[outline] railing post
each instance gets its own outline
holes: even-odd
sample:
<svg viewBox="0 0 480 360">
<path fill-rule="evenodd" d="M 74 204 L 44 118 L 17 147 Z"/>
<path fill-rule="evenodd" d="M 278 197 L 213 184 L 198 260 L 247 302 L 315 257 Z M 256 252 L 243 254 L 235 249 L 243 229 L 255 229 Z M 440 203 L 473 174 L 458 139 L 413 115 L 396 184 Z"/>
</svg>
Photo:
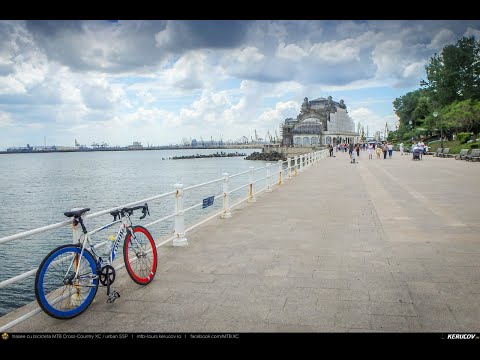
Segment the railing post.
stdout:
<svg viewBox="0 0 480 360">
<path fill-rule="evenodd" d="M 299 165 L 298 167 L 300 173 L 303 169 L 303 165 L 302 160 L 304 156 L 302 153 L 299 157 Z"/>
<path fill-rule="evenodd" d="M 266 166 L 266 192 L 272 192 L 272 189 L 270 185 L 270 176 L 271 176 L 270 172 L 270 168 L 271 164 L 269 163 L 267 163 Z"/>
<path fill-rule="evenodd" d="M 73 244 L 75 244 L 77 243 L 79 238 L 78 231 L 78 222 L 77 225 L 74 225 L 72 221 L 72 240 Z"/>
<path fill-rule="evenodd" d="M 254 167 L 252 166 L 249 167 L 250 171 L 250 175 L 249 188 L 249 197 L 248 202 L 256 202 L 256 199 L 253 192 L 254 174 Z"/>
<path fill-rule="evenodd" d="M 176 190 L 175 198 L 175 237 L 173 241 L 173 246 L 184 246 L 188 245 L 187 239 L 185 236 L 184 212 L 183 213 L 184 205 L 183 188 L 183 184 L 175 184 L 174 186 Z"/>
<path fill-rule="evenodd" d="M 227 173 L 222 173 L 222 176 L 224 176 L 223 189 L 223 194 L 224 198 L 223 205 L 223 213 L 221 214 L 221 218 L 231 218 L 231 214 L 229 204 L 229 174 Z"/>
<path fill-rule="evenodd" d="M 283 161 L 282 160 L 278 160 L 279 173 L 278 178 L 278 185 L 281 185 L 283 183 L 282 180 L 282 165 Z"/>
<path fill-rule="evenodd" d="M 287 178 L 285 179 L 290 180 L 292 176 L 291 175 L 291 160 L 293 160 L 289 157 L 288 159 L 287 157 Z"/>
</svg>

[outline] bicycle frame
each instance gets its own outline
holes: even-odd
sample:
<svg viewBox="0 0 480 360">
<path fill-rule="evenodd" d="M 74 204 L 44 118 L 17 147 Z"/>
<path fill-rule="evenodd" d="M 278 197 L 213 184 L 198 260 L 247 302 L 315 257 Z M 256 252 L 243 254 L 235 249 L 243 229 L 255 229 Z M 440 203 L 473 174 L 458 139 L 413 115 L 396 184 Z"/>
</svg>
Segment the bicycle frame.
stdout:
<svg viewBox="0 0 480 360">
<path fill-rule="evenodd" d="M 97 259 L 97 267 L 100 268 L 104 265 L 112 265 L 121 242 L 125 237 L 125 230 L 133 234 L 132 227 L 132 223 L 128 214 L 126 214 L 119 219 L 112 222 L 94 230 L 90 231 L 85 234 L 82 233 L 79 238 L 79 243 L 82 244 L 82 253 L 87 244 L 94 255 Z M 109 255 L 108 259 L 103 259 L 95 250 L 92 244 L 92 239 L 91 235 L 111 227 L 117 223 L 121 223 L 116 235 L 115 240 L 112 242 L 108 251 Z"/>
</svg>

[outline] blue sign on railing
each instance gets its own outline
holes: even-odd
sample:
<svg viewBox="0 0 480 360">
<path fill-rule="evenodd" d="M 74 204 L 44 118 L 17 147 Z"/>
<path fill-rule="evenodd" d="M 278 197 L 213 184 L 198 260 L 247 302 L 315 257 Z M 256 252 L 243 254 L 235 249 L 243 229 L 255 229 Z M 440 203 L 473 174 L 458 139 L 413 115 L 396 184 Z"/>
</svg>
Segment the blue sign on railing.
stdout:
<svg viewBox="0 0 480 360">
<path fill-rule="evenodd" d="M 202 208 L 205 208 L 212 205 L 214 202 L 214 196 L 210 196 L 212 197 L 208 197 L 204 199 L 203 200 L 203 204 Z"/>
</svg>

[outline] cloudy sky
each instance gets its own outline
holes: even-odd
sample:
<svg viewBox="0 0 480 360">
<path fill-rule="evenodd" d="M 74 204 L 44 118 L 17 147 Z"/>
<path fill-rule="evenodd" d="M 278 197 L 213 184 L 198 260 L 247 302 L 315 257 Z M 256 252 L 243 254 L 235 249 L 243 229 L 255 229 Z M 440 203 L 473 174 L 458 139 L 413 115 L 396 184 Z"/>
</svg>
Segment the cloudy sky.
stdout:
<svg viewBox="0 0 480 360">
<path fill-rule="evenodd" d="M 419 87 L 419 80 L 425 77 L 425 66 L 432 55 L 464 35 L 474 35 L 480 40 L 480 21 L 468 20 L 346 21 L 220 21 L 76 21 L 0 21 L 0 150 L 15 146 L 52 144 L 73 146 L 76 138 L 80 144 L 91 145 L 94 141 L 123 146 L 139 140 L 144 145 L 164 145 L 180 143 L 183 138 L 237 140 L 243 136 L 252 137 L 256 128 L 259 137 L 265 137 L 268 130 L 273 134 L 285 118 L 297 116 L 304 97 L 312 99 L 331 95 L 336 102 L 343 98 L 353 122 L 368 125 L 370 133 L 382 129 L 386 121 L 393 126 L 396 120 L 392 106 L 395 98 Z"/>
</svg>

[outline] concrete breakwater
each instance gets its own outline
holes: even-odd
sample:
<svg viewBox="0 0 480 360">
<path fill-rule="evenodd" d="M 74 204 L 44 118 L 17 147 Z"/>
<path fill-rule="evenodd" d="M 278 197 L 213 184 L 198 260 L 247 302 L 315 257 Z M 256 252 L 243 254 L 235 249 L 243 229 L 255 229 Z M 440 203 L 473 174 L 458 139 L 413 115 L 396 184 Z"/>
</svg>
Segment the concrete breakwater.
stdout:
<svg viewBox="0 0 480 360">
<path fill-rule="evenodd" d="M 274 161 L 283 160 L 284 162 L 287 158 L 283 155 L 284 154 L 274 151 L 273 152 L 265 153 L 254 152 L 245 158 L 245 160 L 255 160 Z"/>
<path fill-rule="evenodd" d="M 177 160 L 178 159 L 191 159 L 202 158 L 223 157 L 233 157 L 240 156 L 244 157 L 247 155 L 244 153 L 237 153 L 239 152 L 229 153 L 222 152 L 218 153 L 219 152 L 212 154 L 198 154 L 194 155 L 176 156 L 172 157 L 171 159 Z"/>
</svg>

